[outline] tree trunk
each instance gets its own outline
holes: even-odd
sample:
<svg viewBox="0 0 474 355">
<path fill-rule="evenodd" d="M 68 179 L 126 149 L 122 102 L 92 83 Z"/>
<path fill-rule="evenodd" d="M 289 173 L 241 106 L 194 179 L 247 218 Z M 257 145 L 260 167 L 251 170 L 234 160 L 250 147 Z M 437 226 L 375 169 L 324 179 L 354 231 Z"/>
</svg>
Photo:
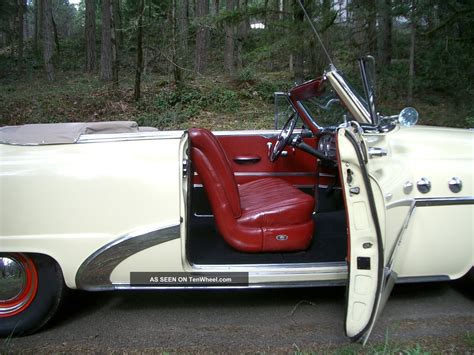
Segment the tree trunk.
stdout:
<svg viewBox="0 0 474 355">
<path fill-rule="evenodd" d="M 53 81 L 55 77 L 53 61 L 54 50 L 53 39 L 53 28 L 52 13 L 51 0 L 41 0 L 42 18 L 42 38 L 43 56 L 47 78 L 49 81 Z"/>
<path fill-rule="evenodd" d="M 410 45 L 409 68 L 408 91 L 407 104 L 412 105 L 413 95 L 413 90 L 415 75 L 415 49 L 416 27 L 416 0 L 411 0 L 411 12 L 410 35 Z"/>
<path fill-rule="evenodd" d="M 123 45 L 123 41 L 124 33 L 122 26 L 121 5 L 120 0 L 113 0 L 113 12 L 114 26 L 116 35 L 117 43 L 117 47 L 121 47 Z"/>
<path fill-rule="evenodd" d="M 58 33 L 56 23 L 54 19 L 53 13 L 51 11 L 51 19 L 53 30 L 55 46 L 56 46 L 56 52 L 59 57 L 60 54 L 60 45 Z"/>
<path fill-rule="evenodd" d="M 112 66 L 112 35 L 111 12 L 111 0 L 102 0 L 102 24 L 101 47 L 100 70 L 100 76 L 101 80 L 106 81 L 111 81 L 113 77 Z"/>
<path fill-rule="evenodd" d="M 37 53 L 39 50 L 40 35 L 41 33 L 42 23 L 41 19 L 42 15 L 41 4 L 42 0 L 35 0 L 34 5 L 34 20 L 35 18 L 34 25 L 34 49 Z"/>
<path fill-rule="evenodd" d="M 212 16 L 215 16 L 219 14 L 220 0 L 211 0 L 210 12 Z"/>
<path fill-rule="evenodd" d="M 366 48 L 367 54 L 376 55 L 377 47 L 377 36 L 376 25 L 377 21 L 376 0 L 366 0 L 366 6 L 365 10 L 367 18 L 367 44 Z"/>
<path fill-rule="evenodd" d="M 230 76 L 234 73 L 234 49 L 235 45 L 234 36 L 234 26 L 231 22 L 227 20 L 224 25 L 225 39 L 224 65 L 225 69 Z M 226 0 L 226 11 L 231 14 L 235 9 L 235 0 Z"/>
<path fill-rule="evenodd" d="M 21 61 L 23 59 L 24 41 L 24 16 L 27 4 L 26 5 L 26 0 L 19 0 L 18 7 L 18 57 Z"/>
<path fill-rule="evenodd" d="M 237 54 L 236 52 L 237 68 L 238 70 L 242 70 L 243 66 L 243 44 L 248 34 L 248 25 L 247 14 L 248 0 L 238 0 L 239 12 L 241 13 L 242 19 L 238 25 L 237 34 Z"/>
<path fill-rule="evenodd" d="M 209 37 L 209 30 L 207 26 L 199 23 L 198 27 L 196 31 L 196 38 L 195 61 L 195 71 L 200 74 L 202 74 L 205 72 L 207 65 L 207 56 Z M 204 17 L 209 14 L 209 0 L 196 0 L 196 17 L 198 21 L 202 21 Z"/>
<path fill-rule="evenodd" d="M 304 80 L 304 42 L 304 37 L 302 31 L 302 23 L 304 20 L 304 14 L 296 0 L 294 0 L 293 5 L 295 26 L 297 30 L 297 36 L 299 39 L 293 54 L 294 66 L 294 79 L 296 83 L 302 83 Z"/>
<path fill-rule="evenodd" d="M 184 67 L 188 64 L 186 60 L 188 56 L 188 35 L 189 31 L 188 26 L 188 14 L 189 0 L 176 0 L 176 17 L 177 53 L 177 66 Z"/>
<path fill-rule="evenodd" d="M 358 58 L 366 54 L 366 30 L 365 26 L 366 16 L 363 10 L 363 0 L 353 0 L 351 3 L 352 14 L 352 18 L 354 22 L 353 40 L 354 46 L 354 53 L 356 56 Z"/>
<path fill-rule="evenodd" d="M 177 17 L 178 9 L 178 4 L 179 0 L 172 0 L 171 9 L 172 15 L 171 13 L 172 31 L 172 65 L 174 82 L 177 87 L 181 87 L 182 81 L 182 68 L 181 57 L 178 52 L 179 52 L 178 45 L 179 47 L 178 40 L 178 21 Z"/>
<path fill-rule="evenodd" d="M 96 11 L 95 0 L 86 0 L 85 4 L 86 8 L 85 17 L 85 57 L 86 55 L 85 70 L 86 72 L 91 73 L 95 71 L 96 67 L 96 26 L 95 15 Z"/>
<path fill-rule="evenodd" d="M 391 60 L 392 42 L 392 7 L 391 0 L 379 0 L 379 17 L 380 29 L 378 32 L 378 41 L 377 45 L 378 53 L 378 68 L 385 68 L 390 65 Z"/>
<path fill-rule="evenodd" d="M 118 90 L 119 84 L 119 53 L 118 48 L 119 50 L 116 22 L 116 17 L 120 12 L 118 8 L 115 7 L 119 4 L 117 0 L 112 0 L 110 12 L 111 16 L 111 33 L 112 55 L 112 59 L 113 87 Z M 120 15 L 117 16 L 120 17 Z"/>
<path fill-rule="evenodd" d="M 139 0 L 138 7 L 138 18 L 137 41 L 137 59 L 136 68 L 135 85 L 134 96 L 135 102 L 139 100 L 141 96 L 141 76 L 143 69 L 143 26 L 144 4 L 144 0 Z"/>
</svg>

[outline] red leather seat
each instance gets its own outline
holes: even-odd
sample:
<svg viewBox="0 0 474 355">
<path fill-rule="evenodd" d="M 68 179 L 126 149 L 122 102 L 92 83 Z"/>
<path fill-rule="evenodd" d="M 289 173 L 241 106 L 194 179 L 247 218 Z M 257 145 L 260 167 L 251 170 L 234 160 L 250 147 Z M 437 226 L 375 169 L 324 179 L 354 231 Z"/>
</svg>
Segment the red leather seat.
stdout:
<svg viewBox="0 0 474 355">
<path fill-rule="evenodd" d="M 215 218 L 218 230 L 228 244 L 237 250 L 244 252 L 279 252 L 305 250 L 309 246 L 313 232 L 313 224 L 312 213 L 314 209 L 314 199 L 310 196 L 295 188 L 284 180 L 276 178 L 265 178 L 257 180 L 238 186 L 225 152 L 217 139 L 209 130 L 194 128 L 188 131 L 191 141 L 191 157 L 193 165 L 201 178 Z"/>
</svg>

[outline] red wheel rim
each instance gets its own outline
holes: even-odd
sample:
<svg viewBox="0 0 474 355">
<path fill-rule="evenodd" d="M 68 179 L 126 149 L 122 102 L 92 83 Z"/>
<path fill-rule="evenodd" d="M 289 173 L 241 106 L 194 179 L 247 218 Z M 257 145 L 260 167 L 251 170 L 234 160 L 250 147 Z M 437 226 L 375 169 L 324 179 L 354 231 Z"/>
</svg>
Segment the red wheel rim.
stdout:
<svg viewBox="0 0 474 355">
<path fill-rule="evenodd" d="M 38 277 L 36 267 L 32 259 L 23 254 L 10 254 L 1 257 L 7 258 L 17 263 L 21 268 L 24 275 L 22 282 L 21 289 L 14 297 L 6 299 L 0 299 L 0 317 L 10 317 L 20 313 L 27 309 L 36 296 L 38 284 Z"/>
</svg>

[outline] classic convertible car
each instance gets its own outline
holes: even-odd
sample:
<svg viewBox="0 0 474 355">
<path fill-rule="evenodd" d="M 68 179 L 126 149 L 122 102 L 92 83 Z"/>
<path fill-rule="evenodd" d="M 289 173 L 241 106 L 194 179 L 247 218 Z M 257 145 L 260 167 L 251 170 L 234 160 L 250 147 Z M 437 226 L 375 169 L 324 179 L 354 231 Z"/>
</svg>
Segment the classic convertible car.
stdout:
<svg viewBox="0 0 474 355">
<path fill-rule="evenodd" d="M 287 93 L 276 95 L 278 109 L 276 123 L 285 114 L 287 119 L 281 130 L 217 132 L 194 128 L 184 131 L 162 131 L 139 127 L 133 122 L 77 123 L 4 127 L 0 129 L 0 336 L 28 334 L 37 330 L 51 318 L 58 306 L 65 287 L 92 291 L 133 289 L 283 287 L 347 285 L 346 334 L 353 340 L 365 341 L 395 282 L 415 282 L 457 279 L 471 272 L 474 264 L 473 130 L 414 126 L 418 115 L 413 108 L 404 109 L 398 116 L 383 116 L 376 111 L 368 61 L 360 60 L 364 95 L 359 95 L 339 70 L 331 66 L 322 77 L 295 87 Z"/>
</svg>

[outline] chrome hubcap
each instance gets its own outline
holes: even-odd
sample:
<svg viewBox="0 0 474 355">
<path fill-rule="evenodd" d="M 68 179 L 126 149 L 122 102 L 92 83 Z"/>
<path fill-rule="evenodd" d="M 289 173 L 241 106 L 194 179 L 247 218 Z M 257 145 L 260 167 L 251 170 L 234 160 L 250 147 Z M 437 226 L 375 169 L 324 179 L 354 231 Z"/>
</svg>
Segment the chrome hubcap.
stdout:
<svg viewBox="0 0 474 355">
<path fill-rule="evenodd" d="M 37 271 L 34 263 L 31 258 L 25 255 L 16 253 L 14 254 L 6 254 L 0 255 L 0 318 L 13 316 L 27 309 L 30 304 L 36 296 L 38 281 Z"/>
<path fill-rule="evenodd" d="M 26 284 L 26 276 L 25 271 L 21 263 L 12 257 L 6 256 L 2 256 L 0 259 L 0 301 L 8 301 L 13 299 L 20 295 L 24 289 Z"/>
</svg>

